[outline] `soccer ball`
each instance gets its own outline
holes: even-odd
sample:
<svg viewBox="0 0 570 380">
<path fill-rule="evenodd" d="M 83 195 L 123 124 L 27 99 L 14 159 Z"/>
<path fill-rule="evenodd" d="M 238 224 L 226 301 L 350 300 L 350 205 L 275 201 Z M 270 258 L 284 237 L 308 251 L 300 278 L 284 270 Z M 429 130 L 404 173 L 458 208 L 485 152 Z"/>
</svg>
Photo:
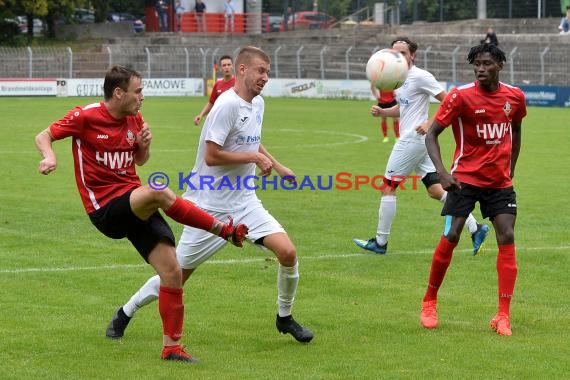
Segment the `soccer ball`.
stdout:
<svg viewBox="0 0 570 380">
<path fill-rule="evenodd" d="M 375 52 L 369 59 L 366 66 L 366 74 L 367 78 L 375 88 L 385 91 L 392 91 L 402 86 L 407 77 L 408 71 L 408 65 L 404 56 L 398 51 L 391 49 L 382 49 L 382 50 Z"/>
</svg>

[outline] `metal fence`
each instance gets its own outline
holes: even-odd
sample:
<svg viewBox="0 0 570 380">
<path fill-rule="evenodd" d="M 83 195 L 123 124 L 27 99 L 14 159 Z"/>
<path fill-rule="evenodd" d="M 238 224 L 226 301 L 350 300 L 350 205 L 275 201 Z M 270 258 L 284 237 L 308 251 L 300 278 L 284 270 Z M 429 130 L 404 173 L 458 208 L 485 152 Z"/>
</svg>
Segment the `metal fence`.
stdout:
<svg viewBox="0 0 570 380">
<path fill-rule="evenodd" d="M 240 46 L 229 45 L 213 46 L 189 46 L 155 45 L 136 47 L 118 45 L 104 46 L 99 52 L 75 52 L 70 48 L 42 48 L 38 47 L 14 48 L 0 47 L 0 78 L 100 78 L 107 68 L 114 64 L 131 65 L 147 78 L 212 78 L 214 62 L 223 54 L 236 54 Z M 365 79 L 365 66 L 369 56 L 381 46 L 365 47 L 356 45 L 311 43 L 301 44 L 277 44 L 261 46 L 270 56 L 272 61 L 270 78 L 346 79 L 350 80 Z M 502 80 L 513 84 L 570 85 L 570 62 L 565 51 L 545 45 L 524 46 L 511 46 L 506 51 L 507 59 L 501 76 Z M 438 80 L 452 82 L 470 82 L 474 76 L 471 67 L 464 61 L 469 48 L 465 46 L 451 46 L 447 48 L 427 46 L 416 53 L 416 65 L 432 72 Z"/>
</svg>

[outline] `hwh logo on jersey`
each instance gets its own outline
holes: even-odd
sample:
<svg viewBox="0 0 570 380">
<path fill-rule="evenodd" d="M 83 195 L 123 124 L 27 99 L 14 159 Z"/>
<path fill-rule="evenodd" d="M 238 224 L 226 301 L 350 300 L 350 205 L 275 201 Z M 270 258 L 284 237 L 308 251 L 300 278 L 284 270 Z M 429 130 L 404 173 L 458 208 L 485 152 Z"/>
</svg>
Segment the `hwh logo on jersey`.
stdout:
<svg viewBox="0 0 570 380">
<path fill-rule="evenodd" d="M 108 167 L 113 170 L 122 168 L 126 168 L 132 165 L 134 161 L 133 155 L 133 151 L 109 152 L 101 152 L 96 151 L 96 160 L 103 165 Z"/>
<path fill-rule="evenodd" d="M 492 124 L 484 123 L 483 125 L 477 124 L 476 127 L 478 137 L 488 140 L 500 139 L 509 133 L 511 127 L 511 123 L 503 123 L 498 124 L 494 123 Z"/>
</svg>

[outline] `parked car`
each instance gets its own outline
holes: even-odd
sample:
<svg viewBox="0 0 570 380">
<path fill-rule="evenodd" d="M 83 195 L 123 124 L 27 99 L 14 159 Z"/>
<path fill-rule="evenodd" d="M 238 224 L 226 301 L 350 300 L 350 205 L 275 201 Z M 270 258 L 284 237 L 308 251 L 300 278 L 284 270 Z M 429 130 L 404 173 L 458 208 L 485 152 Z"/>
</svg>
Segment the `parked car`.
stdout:
<svg viewBox="0 0 570 380">
<path fill-rule="evenodd" d="M 288 22 L 288 30 L 301 29 L 321 29 L 328 28 L 336 22 L 336 18 L 323 12 L 313 11 L 301 11 L 295 13 L 289 17 Z"/>
<path fill-rule="evenodd" d="M 74 12 L 73 18 L 75 22 L 80 24 L 93 23 L 95 22 L 95 14 L 93 10 L 81 8 L 76 8 Z"/>
<path fill-rule="evenodd" d="M 266 19 L 264 26 L 264 32 L 278 32 L 282 30 L 283 28 L 283 16 L 281 15 L 268 15 Z"/>
<path fill-rule="evenodd" d="M 0 44 L 5 41 L 8 41 L 21 34 L 21 31 L 18 23 L 15 19 L 7 18 L 5 19 L 0 19 Z"/>
<path fill-rule="evenodd" d="M 33 22 L 33 35 L 35 36 L 39 36 L 43 34 L 44 28 L 43 22 L 39 19 L 34 17 Z M 21 33 L 26 34 L 28 31 L 28 26 L 27 17 L 25 16 L 17 16 L 16 19 L 15 19 L 20 29 Z"/>
<path fill-rule="evenodd" d="M 129 13 L 121 12 L 112 12 L 108 14 L 107 21 L 112 22 L 127 22 L 132 23 L 135 32 L 139 33 L 145 31 L 145 26 L 142 20 Z"/>
</svg>

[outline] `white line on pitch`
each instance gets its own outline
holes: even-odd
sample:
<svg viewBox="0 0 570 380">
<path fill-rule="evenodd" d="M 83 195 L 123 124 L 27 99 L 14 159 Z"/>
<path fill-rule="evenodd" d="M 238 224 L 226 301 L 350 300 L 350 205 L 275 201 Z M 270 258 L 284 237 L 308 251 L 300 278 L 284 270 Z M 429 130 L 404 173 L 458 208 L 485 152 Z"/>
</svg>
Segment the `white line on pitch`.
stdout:
<svg viewBox="0 0 570 380">
<path fill-rule="evenodd" d="M 80 267 L 41 268 L 0 269 L 0 274 L 30 273 L 37 272 L 41 273 L 54 272 L 88 271 L 97 270 L 105 270 L 139 268 L 148 266 L 148 264 L 117 264 L 113 265 L 92 266 Z M 244 264 L 257 263 L 275 260 L 274 256 L 268 256 L 245 259 L 234 259 L 212 260 L 206 261 L 205 264 L 210 265 Z M 353 257 L 362 257 L 367 256 L 374 257 L 383 256 L 369 253 L 348 253 L 344 254 L 336 254 L 316 256 L 300 257 L 300 261 L 312 261 Z M 570 250 L 570 246 L 560 246 L 558 247 L 521 247 L 517 248 L 517 252 L 544 250 Z M 426 254 L 431 254 L 434 250 L 419 250 L 417 251 L 399 251 L 393 255 Z M 455 252 L 471 252 L 471 249 L 462 249 Z"/>
<path fill-rule="evenodd" d="M 365 142 L 370 139 L 366 136 L 352 133 L 328 130 L 315 130 L 293 129 L 279 129 L 273 130 L 264 131 L 264 133 L 271 132 L 303 133 L 312 133 L 330 135 L 346 136 L 354 139 L 355 140 L 325 143 L 313 144 L 295 144 L 295 147 L 309 148 L 310 147 L 329 147 L 342 145 L 357 144 Z M 0 154 L 11 155 L 22 154 L 37 155 L 37 151 L 28 150 L 22 151 L 14 151 L 2 150 Z M 153 150 L 153 152 L 192 152 L 195 150 L 186 148 L 174 149 L 168 149 L 166 148 L 162 149 L 158 148 Z M 291 148 L 291 145 L 285 145 L 274 144 L 269 145 L 269 149 Z"/>
</svg>

